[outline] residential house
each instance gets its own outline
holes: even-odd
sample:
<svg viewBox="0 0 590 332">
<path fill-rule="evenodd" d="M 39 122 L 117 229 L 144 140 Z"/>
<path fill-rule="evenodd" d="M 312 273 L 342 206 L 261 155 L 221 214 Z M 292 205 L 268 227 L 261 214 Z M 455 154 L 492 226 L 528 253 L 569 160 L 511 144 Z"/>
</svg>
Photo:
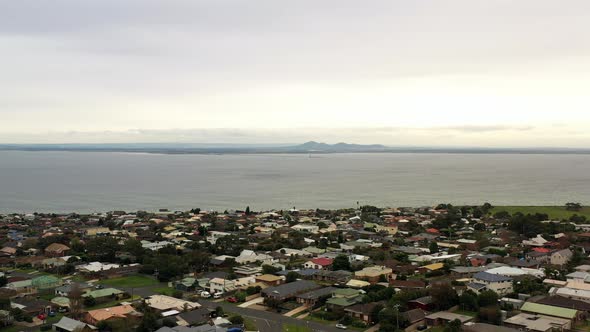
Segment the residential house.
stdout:
<svg viewBox="0 0 590 332">
<path fill-rule="evenodd" d="M 371 284 L 375 284 L 379 282 L 389 282 L 392 278 L 393 273 L 391 268 L 388 268 L 384 266 L 370 266 L 372 267 L 367 267 L 361 270 L 354 273 L 355 279 L 359 279 L 367 281 L 371 283 Z"/>
<path fill-rule="evenodd" d="M 373 323 L 373 311 L 380 306 L 384 307 L 384 302 L 373 302 L 371 303 L 367 303 L 365 304 L 361 303 L 357 304 L 344 308 L 344 311 L 346 314 L 354 319 L 358 319 L 368 324 L 368 325 Z"/>
<path fill-rule="evenodd" d="M 552 253 L 551 254 L 550 259 L 550 263 L 553 265 L 562 266 L 568 263 L 572 257 L 573 256 L 573 252 L 569 249 L 564 249 L 562 250 L 556 251 Z"/>
<path fill-rule="evenodd" d="M 331 297 L 336 288 L 332 287 L 326 287 L 304 293 L 296 296 L 297 303 L 305 305 L 309 307 L 314 308 L 324 303 L 327 299 Z"/>
<path fill-rule="evenodd" d="M 182 279 L 178 281 L 173 282 L 174 288 L 181 291 L 187 292 L 194 291 L 195 289 L 196 284 L 197 280 L 196 278 L 188 277 Z"/>
<path fill-rule="evenodd" d="M 211 317 L 212 311 L 206 308 L 199 308 L 191 311 L 183 312 L 176 316 L 177 324 L 180 326 L 197 326 L 205 324 L 210 321 Z"/>
<path fill-rule="evenodd" d="M 136 319 L 142 316 L 141 312 L 136 311 L 131 305 L 122 305 L 118 306 L 93 310 L 88 311 L 85 315 L 84 321 L 90 324 L 95 325 L 102 321 L 109 321 L 117 319 Z"/>
<path fill-rule="evenodd" d="M 309 269 L 314 269 L 325 270 L 330 269 L 333 263 L 333 260 L 328 258 L 316 258 L 311 260 L 304 263 L 304 268 Z"/>
<path fill-rule="evenodd" d="M 579 313 L 577 310 L 569 308 L 565 308 L 537 303 L 530 302 L 526 302 L 520 309 L 521 312 L 532 314 L 541 315 L 559 318 L 564 319 L 568 319 L 574 325 L 578 317 L 582 317 L 582 313 Z"/>
<path fill-rule="evenodd" d="M 390 286 L 394 288 L 402 290 L 406 289 L 411 290 L 423 289 L 426 288 L 426 284 L 423 281 L 419 280 L 390 280 Z"/>
<path fill-rule="evenodd" d="M 353 273 L 349 271 L 343 270 L 334 271 L 326 270 L 320 270 L 314 275 L 313 279 L 319 281 L 324 281 L 336 284 L 345 284 L 352 279 Z"/>
<path fill-rule="evenodd" d="M 209 292 L 213 294 L 218 293 L 222 293 L 234 291 L 234 290 L 246 288 L 256 283 L 256 278 L 252 276 L 250 277 L 246 277 L 234 279 L 232 280 L 220 278 L 214 278 L 209 281 Z"/>
<path fill-rule="evenodd" d="M 57 323 L 53 324 L 53 330 L 59 332 L 86 332 L 95 331 L 99 329 L 92 325 L 76 320 L 63 316 Z"/>
<path fill-rule="evenodd" d="M 124 295 L 124 291 L 113 288 L 105 288 L 103 289 L 98 289 L 90 291 L 81 296 L 84 298 L 90 297 L 94 298 L 97 302 L 102 303 L 111 301 L 117 299 L 121 299 Z"/>
<path fill-rule="evenodd" d="M 331 297 L 326 302 L 326 306 L 328 310 L 338 312 L 342 312 L 346 308 L 356 304 L 362 302 L 363 292 L 359 290 L 348 288 L 338 289 L 334 290 Z"/>
<path fill-rule="evenodd" d="M 53 243 L 46 247 L 45 250 L 45 255 L 52 257 L 57 257 L 66 256 L 67 252 L 71 249 L 69 247 L 63 244 L 59 243 Z"/>
<path fill-rule="evenodd" d="M 312 281 L 302 280 L 297 281 L 273 287 L 267 288 L 261 291 L 262 297 L 276 300 L 280 301 L 284 301 L 295 298 L 298 295 L 314 290 L 321 288 L 321 286 Z"/>
<path fill-rule="evenodd" d="M 437 312 L 429 315 L 424 318 L 429 326 L 434 326 L 445 325 L 454 320 L 459 320 L 463 324 L 474 320 L 474 317 L 463 315 L 453 313 L 445 311 L 440 311 L 442 312 Z"/>
<path fill-rule="evenodd" d="M 93 286 L 87 283 L 69 283 L 71 284 L 67 284 L 55 288 L 55 294 L 56 296 L 69 297 L 70 293 L 74 287 L 77 287 L 80 291 L 85 292 L 91 290 L 92 287 Z"/>
<path fill-rule="evenodd" d="M 510 328 L 514 328 L 518 330 L 540 332 L 546 332 L 565 331 L 571 329 L 571 322 L 567 319 L 553 317 L 535 314 L 521 313 L 505 320 L 504 325 Z"/>
<path fill-rule="evenodd" d="M 431 311 L 435 308 L 435 304 L 433 298 L 430 296 L 426 296 L 416 299 L 412 300 L 408 302 L 408 308 L 413 309 L 420 309 L 426 311 Z"/>
<path fill-rule="evenodd" d="M 160 313 L 169 311 L 173 310 L 182 311 L 188 311 L 200 308 L 202 306 L 198 303 L 184 300 L 164 295 L 153 295 L 146 298 L 145 301 L 148 306 Z"/>
<path fill-rule="evenodd" d="M 486 272 L 480 272 L 475 274 L 473 278 L 473 282 L 467 284 L 468 289 L 470 289 L 477 293 L 480 293 L 486 290 L 491 290 L 497 293 L 501 296 L 508 294 L 513 292 L 512 278 L 501 275 L 493 274 Z"/>
<path fill-rule="evenodd" d="M 285 278 L 277 276 L 270 274 L 266 274 L 264 275 L 256 276 L 255 279 L 256 282 L 260 282 L 263 283 L 268 286 L 277 286 L 285 282 Z"/>
</svg>

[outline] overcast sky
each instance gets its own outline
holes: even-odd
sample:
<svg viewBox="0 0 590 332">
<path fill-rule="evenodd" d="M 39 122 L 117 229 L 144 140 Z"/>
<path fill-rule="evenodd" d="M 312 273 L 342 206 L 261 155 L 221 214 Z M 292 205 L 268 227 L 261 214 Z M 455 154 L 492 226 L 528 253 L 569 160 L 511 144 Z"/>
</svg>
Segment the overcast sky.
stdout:
<svg viewBox="0 0 590 332">
<path fill-rule="evenodd" d="M 207 0 L 84 0 L 0 0 L 0 143 L 137 142 L 295 143 L 310 140 L 398 145 L 461 146 L 543 146 L 590 147 L 590 0 L 455 0 L 311 1 Z"/>
</svg>

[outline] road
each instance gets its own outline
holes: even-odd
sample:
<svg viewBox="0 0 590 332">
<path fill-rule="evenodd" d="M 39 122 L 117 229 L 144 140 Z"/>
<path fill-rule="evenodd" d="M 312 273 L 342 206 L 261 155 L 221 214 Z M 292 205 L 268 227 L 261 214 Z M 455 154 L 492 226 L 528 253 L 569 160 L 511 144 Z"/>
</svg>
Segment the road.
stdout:
<svg viewBox="0 0 590 332">
<path fill-rule="evenodd" d="M 214 309 L 218 306 L 221 306 L 225 312 L 235 313 L 254 320 L 260 332 L 277 332 L 282 331 L 283 324 L 295 325 L 309 328 L 310 331 L 317 332 L 339 332 L 343 331 L 333 326 L 326 325 L 315 322 L 286 317 L 277 313 L 245 308 L 241 308 L 225 302 L 215 302 L 201 299 L 198 302 L 207 308 Z"/>
</svg>

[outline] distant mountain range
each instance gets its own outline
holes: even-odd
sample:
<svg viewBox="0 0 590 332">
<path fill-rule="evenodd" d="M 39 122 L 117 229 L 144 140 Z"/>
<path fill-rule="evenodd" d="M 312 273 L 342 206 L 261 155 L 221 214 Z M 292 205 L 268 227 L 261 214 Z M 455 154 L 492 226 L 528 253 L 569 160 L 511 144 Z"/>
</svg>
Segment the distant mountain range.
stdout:
<svg viewBox="0 0 590 332">
<path fill-rule="evenodd" d="M 274 154 L 297 153 L 313 154 L 332 153 L 455 153 L 486 154 L 502 153 L 515 154 L 590 154 L 590 149 L 576 148 L 499 148 L 455 147 L 393 147 L 377 144 L 366 145 L 343 143 L 329 144 L 321 142 L 311 141 L 298 145 L 283 145 L 207 144 L 175 143 L 141 143 L 99 144 L 0 144 L 0 150 L 8 151 L 61 151 L 84 152 L 112 152 L 178 154 Z"/>
</svg>

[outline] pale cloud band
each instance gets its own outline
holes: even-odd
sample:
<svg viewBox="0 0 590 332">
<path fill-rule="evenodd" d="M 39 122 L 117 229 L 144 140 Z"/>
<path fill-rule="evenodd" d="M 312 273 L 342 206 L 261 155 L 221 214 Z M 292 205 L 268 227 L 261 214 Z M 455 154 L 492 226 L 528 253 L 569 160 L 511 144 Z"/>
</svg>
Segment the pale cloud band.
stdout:
<svg viewBox="0 0 590 332">
<path fill-rule="evenodd" d="M 45 1 L 23 0 L 0 2 L 0 143 L 164 142 L 293 143 L 314 140 L 413 146 L 537 146 L 588 147 L 590 143 L 586 128 L 590 125 L 590 38 L 590 1 L 570 0 L 567 5 L 553 0 L 487 1 L 458 0 L 438 1 L 377 0 L 366 3 L 344 0 L 333 1 L 145 0 L 63 0 Z"/>
</svg>

